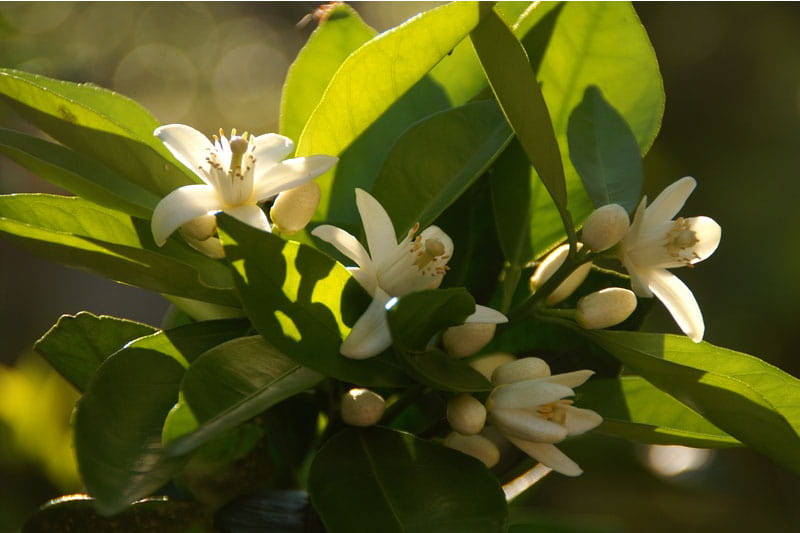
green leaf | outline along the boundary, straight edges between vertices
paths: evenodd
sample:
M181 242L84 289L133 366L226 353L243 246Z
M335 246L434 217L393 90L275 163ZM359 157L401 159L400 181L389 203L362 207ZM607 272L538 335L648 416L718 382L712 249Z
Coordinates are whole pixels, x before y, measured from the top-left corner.
M77 405L74 420L76 457L83 482L95 500L95 506L101 514L109 515L119 512L132 502L149 495L166 483L183 464L183 460L167 457L161 444L161 432L167 415L178 400L179 385L189 362L218 343L229 339L238 329L233 322L241 325L241 321L220 321L195 324L157 333L134 342L105 360L90 381L85 393Z
M590 338L615 356L629 368L656 386L695 410L717 427L795 472L800 472L800 381L768 363L749 355L717 347L707 343L695 343L683 336L614 331L590 333Z
M148 222L92 203L81 198L39 194L0 195L0 230L35 253L70 266L84 269L120 282L156 291L229 306L237 306L236 298L231 290L233 286L230 270L222 263L211 259L174 240L160 249L154 244Z
M24 118L66 146L97 161L132 182L160 197L180 186L200 181L189 170L177 164L163 145L152 133L160 125L147 111L134 101L118 94L89 84L75 84L10 69L0 69L0 92Z
M593 431L649 444L679 445L703 448L717 448L743 445L706 420L694 411L638 376L626 376L619 379L591 380L577 390L578 402L603 416L603 424Z
M160 198L144 189L126 180L94 160L62 146L11 130L0 129L0 152L40 177L75 194L100 205L121 211L145 219L149 219Z
M481 6L474 2L457 2L436 8L411 19L405 23L367 42L348 57L333 77L320 102L306 124L298 144L297 154L301 156L316 154L340 155L370 128L386 111L415 85L473 29L480 19ZM386 121L382 127L393 126L395 137L410 123L407 116L410 111L417 120L429 113L449 106L445 96L436 94L434 82L429 80L427 88L423 87L404 107L407 112L399 113L390 121ZM324 193L317 214L320 219L329 219L329 204L337 201L329 197L336 171L332 171L316 179ZM378 148L385 155L389 143L396 137L386 138L386 129L379 134L373 134L364 148ZM383 161L362 148L358 151L371 159L371 164L359 159L352 159L351 165L374 168ZM353 183L350 174L342 172L350 181L340 188L339 196L346 195L355 186L370 187L363 177ZM349 194L344 200L351 201Z
M34 346L37 352L43 355L53 367L79 390L83 391L99 365L108 357L132 340L155 333L156 329L141 323L109 316L96 316L88 312L81 312L76 315L62 315L57 322Z
M536 170L560 212L568 231L572 228L567 208L567 193L561 157L547 106L525 50L511 30L495 12L490 12L470 35L496 98L523 149Z
M507 512L504 495L495 477L478 460L439 445L421 440L407 434L379 428L357 430L349 429L331 438L320 451L312 464L309 476L309 490L312 502L330 533L350 533L371 532L394 533L429 532L488 533L505 531Z
M427 227L473 183L488 167L511 139L511 133L494 101L481 101L437 113L409 128L395 144L386 160L374 185L373 194L388 212L399 234L404 235L418 221L422 227Z
M288 71L282 94L280 117L280 130L283 135L295 140L299 138L308 119L319 103L327 86L342 63L350 54L374 36L376 32L365 23L354 9L346 4L340 4L335 6L319 24L297 56Z
M311 247L292 241L285 241L275 236L250 227L225 214L219 217L219 227L228 260L234 269L236 283L245 309L257 330L278 350L298 363L328 376L366 386L402 386L409 381L394 361L386 355L360 361L346 358L339 353L341 343L369 303L368 296L342 265Z
M395 350L401 359L416 378L432 387L443 390L461 392L487 391L492 387L485 377L461 360L453 358L437 348L428 348L428 344L433 337L447 327L463 324L465 319L475 311L474 299L463 289L440 289L413 293L402 298L388 312L388 320Z
M198 429L169 443L168 450L171 455L182 455L198 447L221 433L237 426L287 398L316 385L322 380L323 376L309 369L302 367L273 348L260 335L234 339L215 347L201 355L189 368L182 382L181 389L186 402L200 424Z
M643 177L642 159L637 141L625 120L605 99L601 91L595 86L591 86L586 89L583 100L573 111L568 122L568 137L570 158L595 206L599 207L613 203L621 205L629 212L633 212L640 199Z

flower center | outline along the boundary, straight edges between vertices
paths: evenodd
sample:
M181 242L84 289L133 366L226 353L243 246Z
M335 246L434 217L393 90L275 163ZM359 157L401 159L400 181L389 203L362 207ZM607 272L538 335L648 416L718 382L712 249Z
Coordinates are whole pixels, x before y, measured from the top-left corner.
M566 414L566 410L562 407L573 404L573 401L568 399L564 399L542 405L537 407L537 414L545 420L554 422L561 425L565 425Z
M699 242L696 232L691 229L688 220L681 217L675 220L672 227L666 235L667 242L665 246L669 254L675 259L684 262L688 265L691 265L691 259L699 258L695 252L691 251ZM692 252L687 256L684 252L688 250Z
M413 242L411 248L411 253L417 256L414 262L422 274L428 274L432 275L443 274L447 271L448 266L438 264L449 258L445 255L445 246L440 240L433 238L429 238L423 241L421 236L417 236Z
M240 179L244 179L242 168L243 159L248 149L249 145L248 141L246 140L247 134L246 132L243 136L232 136L230 140L231 160L229 174L232 179L236 177Z

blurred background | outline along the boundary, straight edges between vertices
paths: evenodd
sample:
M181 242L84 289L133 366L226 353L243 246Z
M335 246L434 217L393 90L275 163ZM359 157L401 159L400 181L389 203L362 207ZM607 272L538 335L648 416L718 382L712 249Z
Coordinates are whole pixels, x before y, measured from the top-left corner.
M716 255L696 268L679 271L703 307L709 342L754 354L797 376L800 370L800 246L793 245L800 220L800 4L771 4L635 3L660 61L668 101L661 133L645 162L645 191L651 199L665 186L683 175L694 175L700 184L682 214L714 217L723 226L723 240ZM299 28L294 25L319 5L308 2L257 4L17 3L0 4L0 65L76 82L91 82L137 99L163 123L184 122L204 131L235 127L257 132L277 131L280 90L287 68L315 25ZM747 449L695 453L681 449L636 446L603 437L590 437L564 446L587 471L578 481L552 475L523 497L524 504L544 510L542 515L599 531L799 531L798 479ZM46 262L0 239L0 532L13 530L45 500L80 488L71 455L68 419L76 394L31 353L32 344L64 313L113 314L158 325L167 305L159 296ZM382 31L437 3L354 3L367 23ZM0 157L0 192L60 192L7 160ZM676 331L668 314L658 304L644 327L654 331ZM0 103L0 127L27 128Z

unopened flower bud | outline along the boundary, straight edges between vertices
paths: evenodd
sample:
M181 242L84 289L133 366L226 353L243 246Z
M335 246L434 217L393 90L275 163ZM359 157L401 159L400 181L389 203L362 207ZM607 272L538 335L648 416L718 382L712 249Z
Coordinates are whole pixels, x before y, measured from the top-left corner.
M569 253L569 244L564 244L553 251L539 264L530 279L530 287L533 292L541 287L564 263ZM587 262L576 268L545 300L546 305L551 306L556 304L562 301L568 297L584 282L591 269L591 263ZM582 243L577 243L578 251L583 247Z
M321 191L317 183L312 181L298 187L280 193L270 210L270 216L273 224L281 232L285 234L293 234L303 229L310 221L320 201Z
M217 227L215 215L206 214L195 218L184 224L180 228L181 234L186 237L200 241L204 241L214 235Z
M461 358L469 356L475 353L488 344L494 336L496 329L496 324L492 323L465 323L465 324L448 328L443 335L443 342L445 350L452 356L457 358Z
M535 357L525 357L527 358L518 359L498 367L492 375L491 380L496 385L502 385L516 382L526 380L543 378L549 376L551 372L548 364L542 359Z
M359 388L354 388L343 396L341 406L341 415L344 422L349 425L363 427L375 425L383 415L385 408L385 400L379 395L371 390Z
M575 318L578 324L585 329L602 329L616 325L627 319L633 312L638 304L635 294L629 290L617 287L604 289L590 294L578 300Z
M482 356L469 363L471 367L486 377L486 379L491 379L493 373L498 367L516 360L515 356L507 353L498 352Z
M593 211L585 221L582 231L582 240L591 250L599 252L607 250L618 243L624 236L628 230L630 225L628 214L624 208L617 204L608 204Z
M450 425L455 431L464 435L473 435L478 433L483 429L486 419L486 409L482 403L469 394L464 393L450 399L447 404L447 419Z
M496 445L490 440L480 435L462 435L453 431L444 441L444 445L450 448L461 452L471 456L483 462L487 468L491 468L499 462L500 457L500 453Z

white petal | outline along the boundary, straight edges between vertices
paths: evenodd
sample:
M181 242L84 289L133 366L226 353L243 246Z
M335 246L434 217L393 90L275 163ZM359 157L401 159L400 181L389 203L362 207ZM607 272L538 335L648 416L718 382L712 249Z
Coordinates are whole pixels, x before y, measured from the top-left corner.
M181 187L173 191L161 200L154 210L151 222L151 227L154 239L157 245L162 246L170 235L182 225L199 216L220 210L222 206L214 187L198 184Z
M566 413L566 417L564 422L569 436L578 435L595 428L601 424L603 420L599 414L591 410L569 406L564 406Z
M258 205L252 204L248 204L224 209L224 212L253 227L268 232L270 231L270 225L266 216L262 209Z
M514 445L533 458L554 470L564 475L575 477L581 475L583 472L579 466L556 447L554 445L545 443L535 443L513 438L509 438Z
M644 298L654 297L652 292L634 264L628 257L623 255L621 259L624 266L630 275L631 287L634 293L638 296Z
M420 234L420 236L423 242L429 239L434 239L439 241L443 246L443 250L442 257L451 258L454 250L453 242L449 235L437 226L433 225L424 229Z
M311 180L327 171L337 162L338 158L325 155L312 155L312 156L289 159L271 166L260 166L256 161L252 201L260 201L271 197L282 191L294 188Z
M253 140L255 147L253 154L256 159L256 166L262 165L267 166L280 162L294 150L294 144L292 140L284 136L273 133L256 136Z
M357 208L361 218L367 240L369 251L373 261L379 269L384 262L397 249L397 242L394 227L386 211L376 199L364 190L356 188L355 191Z
M374 295L378 286L378 282L374 270L357 267L345 267L356 280L371 296Z
M634 243L638 241L642 226L645 216L647 200L645 195L641 200L636 209L632 221L631 225L627 233L622 242L624 247L626 243Z
M573 388L580 386L588 380L595 372L591 370L579 370L566 373L557 374L542 378L540 381L562 385L566 387Z
M695 342L700 342L704 334L704 322L699 306L690 289L678 278L667 270L661 269L647 270L643 277L649 287L655 295L664 305L675 320L682 331Z
M721 227L716 221L708 217L700 216L687 219L690 229L693 231L698 242L693 249L695 256L692 260L692 264L702 261L712 255L719 245L721 238Z
M340 348L340 353L348 358L357 359L365 359L379 354L391 345L391 335L387 319L385 306L390 298L386 293L378 289L373 300L362 316L357 320L352 329Z
M207 137L197 130L186 125L178 124L172 124L158 127L153 134L160 139L175 158L199 177L206 183L212 186L205 173L200 169L207 167L206 159L213 146Z
M567 435L567 428L556 423L544 419L534 413L520 409L493 409L489 418L491 423L498 427L503 434L507 436L534 442L556 443L562 441Z
M476 305L475 312L466 318L465 322L470 323L487 323L496 324L508 322L508 318L503 314L489 307L478 305Z
M372 262L366 250L360 242L352 235L340 228L330 225L322 225L315 228L310 234L334 246L337 250L363 268L371 268Z
M685 177L678 180L663 190L647 209L645 214L644 221L644 225L656 224L673 219L683 206L690 195L696 186L696 182L694 178L690 177Z
M554 383L548 383L541 380L528 380L499 386L494 389L489 398L488 403L493 408L509 409L530 408L550 403L575 394L569 387Z

